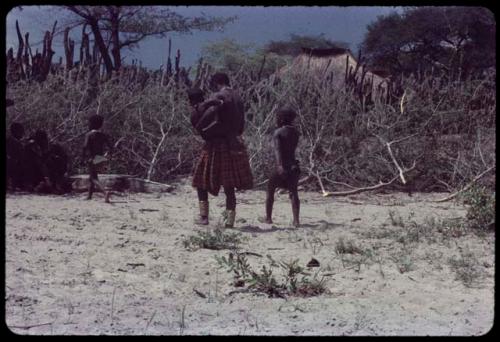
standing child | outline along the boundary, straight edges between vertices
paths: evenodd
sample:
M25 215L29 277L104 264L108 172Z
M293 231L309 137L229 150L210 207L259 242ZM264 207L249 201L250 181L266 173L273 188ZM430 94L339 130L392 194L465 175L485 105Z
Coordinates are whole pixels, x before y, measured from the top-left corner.
M104 118L100 115L92 115L89 119L89 127L90 131L85 135L85 140L83 148L83 160L87 163L89 170L89 190L87 200L91 200L94 190L95 185L98 189L98 190L104 193L106 203L110 203L109 199L110 191L106 191L98 179L98 173L101 171L108 161L107 156L111 154L113 146L110 143L108 135L100 131L104 121ZM107 152L105 154L105 148L107 148Z
M283 188L288 190L292 206L293 220L294 227L299 227L299 212L300 204L297 187L300 174L300 170L298 162L295 158L295 151L298 144L299 136L299 132L292 124L297 114L292 109L286 108L280 108L277 113L277 128L273 135L273 148L277 164L276 171L270 176L267 189L266 210L266 223L272 223L272 212L274 200L274 195L276 188Z

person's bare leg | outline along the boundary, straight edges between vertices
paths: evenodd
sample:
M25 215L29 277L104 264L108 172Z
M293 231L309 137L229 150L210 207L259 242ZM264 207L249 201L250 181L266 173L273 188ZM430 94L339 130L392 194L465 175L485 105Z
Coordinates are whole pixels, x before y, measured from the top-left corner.
M110 199L111 191L105 189L105 188L98 179L97 177L93 179L93 183L94 183L98 190L104 194L105 203L110 203Z
M197 188L197 193L198 197L200 214L198 220L197 219L195 223L203 225L208 225L209 223L208 217L209 213L208 190L202 189Z
M88 200L92 199L92 197L95 187L94 180L97 179L97 172L94 167L90 162L89 164L89 177L88 181L89 181L88 191L88 195L86 199Z
M297 188L296 187L290 191L289 196L291 201L293 217L293 224L295 227L299 227L300 223L299 217L300 205L300 200L299 200Z
M87 194L86 200L91 200L94 190L94 183L92 177L89 177L88 196Z
M234 227L235 217L236 201L235 190L233 187L224 187L224 191L226 198L226 211L227 215L225 227L228 228L232 228Z
M267 192L266 203L266 214L265 223L273 224L272 217L272 213L274 201L274 196L276 188L274 177L271 177L268 182Z

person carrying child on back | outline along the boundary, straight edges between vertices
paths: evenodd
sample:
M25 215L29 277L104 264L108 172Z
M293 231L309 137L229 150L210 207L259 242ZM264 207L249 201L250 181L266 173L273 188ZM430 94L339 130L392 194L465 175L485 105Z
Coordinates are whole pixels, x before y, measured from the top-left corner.
M190 92L189 97L194 110L191 119L193 125L202 136L205 142L198 160L193 170L193 179L192 184L197 190L200 209L200 224L208 225L208 193L217 196L222 186L226 197L225 227L230 228L234 227L236 204L235 189L250 189L253 185L253 180L246 148L241 137L244 130L244 110L242 101L238 93L231 88L228 76L223 73L215 73L210 79L210 87L214 92L209 100L200 103L196 101L203 100L198 91Z
M110 191L106 190L100 182L98 178L98 173L102 171L108 162L108 156L112 154L113 147L107 134L100 131L104 121L104 118L100 115L92 115L89 119L89 132L86 133L82 156L83 161L88 165L89 173L89 184L87 200L91 200L95 187L105 194L105 202L109 204Z
M300 173L299 164L295 157L295 153L299 138L299 132L292 124L297 115L295 111L289 108L280 108L277 113L277 128L274 132L273 137L273 149L276 161L276 171L272 173L269 179L267 188L266 209L266 214L265 223L273 223L272 218L272 214L275 189L280 188L288 190L292 206L293 220L293 224L296 228L300 225L299 216L300 203L297 190Z

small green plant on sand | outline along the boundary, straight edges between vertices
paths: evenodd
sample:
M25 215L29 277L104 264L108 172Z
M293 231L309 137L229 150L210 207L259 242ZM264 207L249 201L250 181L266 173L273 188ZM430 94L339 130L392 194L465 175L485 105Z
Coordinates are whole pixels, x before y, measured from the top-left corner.
M205 231L197 232L197 235L187 237L183 242L184 247L189 250L196 250L202 248L215 250L228 249L236 249L242 241L241 237L241 233L233 232L226 232L220 229L216 229L212 231Z
M299 265L298 260L294 260L290 262L282 262L276 263L271 257L269 266L263 265L260 270L256 271L253 269L244 255L240 253L229 253L229 257L215 257L220 267L225 269L229 272L233 272L234 278L234 286L239 287L247 286L246 290L256 293L264 293L271 297L277 297L284 298L288 296L292 296L307 297L319 295L326 291L324 276L318 279L318 273L311 278L311 274L305 271L303 267ZM281 277L275 275L272 268L278 268L283 272Z

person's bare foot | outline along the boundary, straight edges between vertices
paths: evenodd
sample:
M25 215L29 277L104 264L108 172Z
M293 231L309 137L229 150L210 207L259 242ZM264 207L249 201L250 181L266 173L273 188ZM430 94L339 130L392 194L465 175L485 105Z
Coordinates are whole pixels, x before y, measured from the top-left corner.
M258 221L262 223L271 224L273 223L272 219L267 218L263 217L258 217Z
M208 225L209 223L208 217L200 217L195 220L195 222L196 224L201 225Z
M106 192L105 195L105 203L111 203L110 200L110 192Z

